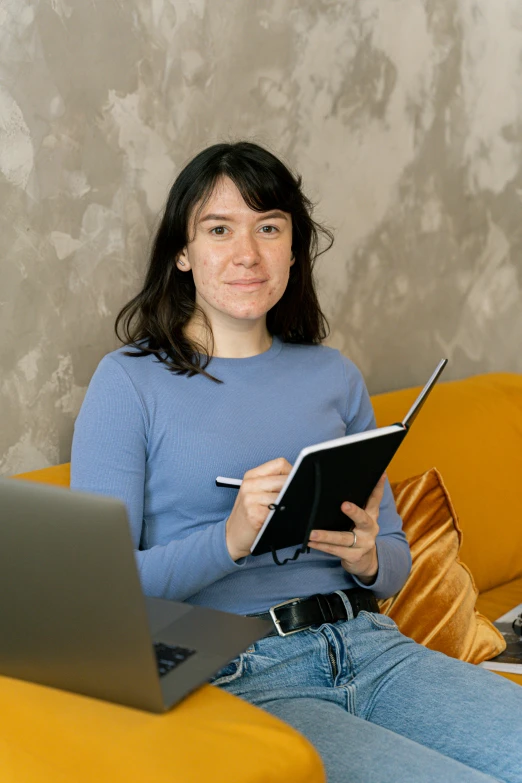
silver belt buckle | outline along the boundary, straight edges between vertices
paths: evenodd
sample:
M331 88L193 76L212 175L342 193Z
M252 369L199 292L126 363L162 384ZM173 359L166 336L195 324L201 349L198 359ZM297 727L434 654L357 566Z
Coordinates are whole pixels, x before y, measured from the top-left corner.
M291 635L305 629L306 628L301 628L293 630L288 632L284 632L281 627L279 619L275 616L275 610L287 605L295 603L299 603L303 600L300 598L293 598L273 606L269 608L269 613L272 619L276 629L279 636L284 637Z

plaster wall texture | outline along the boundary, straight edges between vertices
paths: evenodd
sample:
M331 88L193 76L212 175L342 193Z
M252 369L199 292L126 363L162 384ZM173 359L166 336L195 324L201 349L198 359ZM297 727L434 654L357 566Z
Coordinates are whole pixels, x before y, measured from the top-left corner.
M318 204L315 216L333 228L337 242L316 266L320 298L333 330L326 343L339 348L361 367L371 393L423 383L441 355L450 359L446 380L494 370L522 372L522 163L522 9L518 0L347 0L152 0L104 0L0 0L0 476L68 461L74 421L93 371L103 355L118 346L112 330L116 313L140 288L152 233L170 186L182 166L203 147L218 141L246 138L267 146L303 175L306 193Z

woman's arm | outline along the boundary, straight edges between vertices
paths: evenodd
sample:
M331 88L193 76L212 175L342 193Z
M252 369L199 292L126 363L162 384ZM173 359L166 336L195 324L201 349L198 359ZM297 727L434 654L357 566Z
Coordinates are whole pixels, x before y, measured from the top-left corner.
M126 504L138 568L144 592L149 595L182 601L214 582L239 568L244 561L233 562L226 545L226 519L219 520L182 538L173 540L165 545L139 551L143 528L147 446L149 427L148 410L124 368L112 357L106 356L100 363L92 378L75 424L71 460L71 488L119 498Z

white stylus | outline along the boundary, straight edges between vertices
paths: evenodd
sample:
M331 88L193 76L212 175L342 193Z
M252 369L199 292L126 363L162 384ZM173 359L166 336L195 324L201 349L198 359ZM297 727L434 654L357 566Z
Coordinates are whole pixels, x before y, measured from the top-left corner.
M219 476L215 479L216 486L234 488L236 489L240 487L242 483L241 479L230 478Z

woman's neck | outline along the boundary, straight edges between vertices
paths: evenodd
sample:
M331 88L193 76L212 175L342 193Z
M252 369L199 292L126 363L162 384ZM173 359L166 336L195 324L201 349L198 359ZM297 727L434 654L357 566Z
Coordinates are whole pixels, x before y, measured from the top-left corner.
M271 347L273 339L265 324L259 324L253 329L232 331L224 328L218 324L212 324L214 344L213 356L219 358L246 358L266 352ZM184 330L187 337L206 347L206 354L210 349L210 342L208 333L203 324L189 323Z

